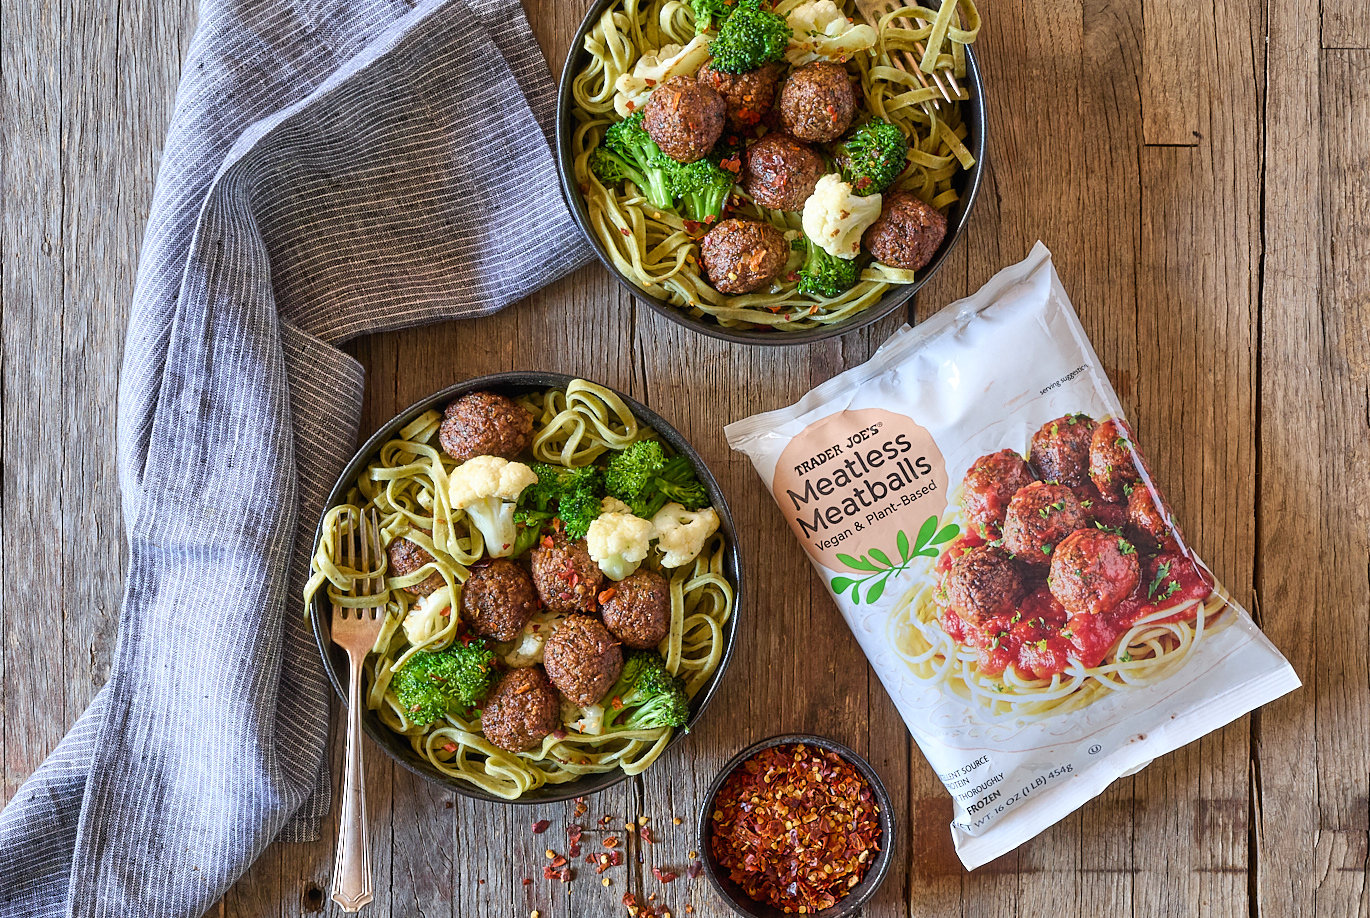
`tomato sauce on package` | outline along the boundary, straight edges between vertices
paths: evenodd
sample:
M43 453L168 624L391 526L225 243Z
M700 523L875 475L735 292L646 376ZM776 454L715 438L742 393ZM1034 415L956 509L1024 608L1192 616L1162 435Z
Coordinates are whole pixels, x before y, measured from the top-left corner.
M954 798L953 836L961 859L971 869L1011 850L1083 805L1116 779L1300 686L1295 672L1209 570L1180 530L1042 243L1024 261L997 274L984 288L920 325L898 330L869 361L819 386L793 406L740 420L725 429L730 444L750 457L927 758Z

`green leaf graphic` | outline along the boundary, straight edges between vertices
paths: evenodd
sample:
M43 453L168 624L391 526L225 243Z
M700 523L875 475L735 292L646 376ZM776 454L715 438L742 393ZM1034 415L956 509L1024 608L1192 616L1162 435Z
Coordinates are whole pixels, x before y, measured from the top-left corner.
M897 537L896 546L902 561L907 561L911 556L911 548L908 535L905 531L900 530Z
M859 559L847 554L838 554L837 559L842 563L855 570L864 571L875 572L879 570L876 566L872 564L863 556Z
M929 516L921 526L915 540L916 547L920 549L926 546L933 537L937 530L938 518L935 516Z
M886 568L890 568L894 566L887 554L878 548L870 550L869 555Z
M844 593L858 582L855 578L842 577L834 577L830 584L833 591L839 594Z
M887 581L886 578L881 578L874 583L868 590L865 598L867 603L873 603L877 601L883 593Z

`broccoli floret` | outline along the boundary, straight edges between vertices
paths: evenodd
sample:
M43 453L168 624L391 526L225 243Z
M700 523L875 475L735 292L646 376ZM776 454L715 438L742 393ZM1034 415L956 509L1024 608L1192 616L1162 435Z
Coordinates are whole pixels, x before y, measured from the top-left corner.
M654 207L667 210L673 209L674 201L670 177L679 164L663 153L644 127L644 112L638 112L612 125L606 130L604 141L605 153L615 155L620 162L616 165L603 154L596 159L601 169L608 169L607 176L624 170L623 177L631 179Z
M739 0L735 10L720 27L718 36L710 45L714 68L722 72L741 73L752 71L770 62L783 60L792 32L784 17L762 7L761 0Z
M736 174L723 168L708 157L688 164L681 164L675 171L673 177L673 191L681 199L682 211L687 219L704 224L712 224L720 218L734 184Z
M840 165L842 179L851 185L855 195L866 196L882 192L894 182L905 168L909 146L907 139L898 127L880 118L874 118L857 128L839 144L835 152L835 160Z
M514 520L527 528L536 528L540 534L542 524L554 517L561 519L571 539L583 538L591 522L599 515L603 488L599 470L592 466L571 469L545 464L537 464L532 467L538 481L523 491ZM537 539L533 536L528 546Z
M856 284L859 273L856 260L837 258L805 237L801 237L791 244L794 249L806 252L805 262L799 273L798 293L828 299L835 298Z
M649 519L667 503L675 501L692 511L710 504L707 491L697 478L688 460L682 456L666 458L661 443L653 440L641 440L611 458L605 472L605 487L608 494L626 503L637 517Z
M689 716L689 704L683 681L666 670L664 659L652 651L630 651L626 657L620 677L608 694L607 730L637 730L684 726Z
M691 4L694 15L696 32L701 33L718 26L727 20L735 8L737 0L691 0Z
M453 708L471 708L484 699L496 682L495 655L481 639L465 644L458 643L441 652L417 652L395 673L391 684L401 706L410 720L417 724L428 724L441 719Z
M642 172L631 165L616 153L602 145L591 151L589 163L591 171L606 187L618 185L625 181L629 181L640 187L646 187L646 180Z

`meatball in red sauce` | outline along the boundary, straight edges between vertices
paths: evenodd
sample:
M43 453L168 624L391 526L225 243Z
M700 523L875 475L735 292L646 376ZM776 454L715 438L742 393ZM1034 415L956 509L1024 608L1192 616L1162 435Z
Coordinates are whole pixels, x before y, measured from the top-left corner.
M1011 614L1024 594L1024 586L1017 567L1001 550L988 546L980 546L961 554L952 563L946 583L949 603L965 620L978 624L992 616Z
M980 457L974 462L964 477L961 492L961 505L967 520L987 538L996 538L1003 527L1009 503L1018 490L1032 483L1035 478L1022 456L1009 448Z
M1069 486L1076 486L1089 482L1088 468L1091 438L1097 424L1087 414L1070 414L1047 422L1032 436L1028 460L1041 479Z
M1019 489L1010 502L1004 525L1004 546L1019 561L1035 567L1044 567L1050 563L1053 551L1067 536L1088 525L1088 520L1074 492L1066 486L1037 481Z
M1056 548L1051 560L1048 586L1052 594L1068 612L1098 614L1112 609L1134 592L1140 581L1140 564L1136 548L1126 538L1097 529L1082 529L1069 536Z
M1164 501L1149 488L1140 484L1134 487L1128 499L1126 511L1126 524L1129 535L1136 540L1137 544L1148 550L1166 552L1175 552L1180 550L1171 514Z
M1106 501L1123 502L1141 479L1131 432L1123 423L1110 419L1099 424L1092 435L1089 451L1089 476Z

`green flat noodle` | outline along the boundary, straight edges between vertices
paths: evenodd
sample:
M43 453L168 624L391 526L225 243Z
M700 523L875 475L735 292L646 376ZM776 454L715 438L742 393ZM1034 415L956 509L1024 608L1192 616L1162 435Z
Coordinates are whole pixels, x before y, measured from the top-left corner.
M590 171L587 161L609 125L615 121L613 84L644 53L670 44L685 45L695 36L692 12L682 0L623 0L622 5L605 11L584 40L591 62L573 78L573 170L584 197L591 227L616 269L650 294L667 299L697 318L711 317L724 327L769 327L783 332L817 328L847 321L880 300L892 284L909 284L922 274L870 265L853 288L830 300L799 294L796 281L783 279L803 265L803 254L792 252L776 290L733 296L719 293L704 280L698 262L698 245L675 212L655 212L631 185L606 189ZM959 108L935 110L929 103L942 97L936 89L923 87L914 76L892 66L890 54L913 50L913 42L928 40L942 19L940 38L927 46L934 60L965 76L964 45L977 37L981 20L972 0L954 0L941 12L913 5L882 18L874 57L860 53L852 61L859 72L867 111L897 124L911 140L910 165L895 187L912 192L941 209L949 208L959 198L951 184L958 172L975 164L962 141L967 132ZM743 202L736 215L769 222L793 237L802 234L799 215L764 209L736 189ZM897 15L924 17L930 24L917 30L889 25ZM783 0L774 7L783 16L804 0ZM841 4L849 16L858 18L853 0ZM959 27L953 14L959 15L970 27Z
M457 607L469 567L485 553L478 532L467 528L463 512L452 510L446 495L447 475L458 464L434 446L442 415L431 410L405 427L360 475L343 504L328 511L304 596L306 607L320 588L332 602L351 607L383 605L388 614L373 651L364 664L367 704L388 728L409 738L414 752L442 773L509 800L534 789L620 768L629 774L640 774L661 754L674 732L669 728L591 736L567 730L565 738L547 737L538 749L515 755L494 747L480 734L479 723L450 716L432 726L410 723L389 687L393 673L416 651L449 647L456 635L459 615L449 615L446 627L419 646L410 646L401 626L414 601L403 588L421 582L436 570ZM678 569L662 568L658 549L644 563L669 580L672 627L659 648L671 672L682 678L692 699L718 668L724 647L723 630L733 611L735 590L723 572L727 544L721 533L714 535L696 560ZM611 390L577 379L565 388L529 394L518 399L535 417L533 452L538 461L571 466L589 464L609 449L619 450L654 433L641 427L626 405ZM348 597L347 592L356 579L385 574L385 557L371 570L352 569L338 562L335 535L338 521L355 521L369 507L378 510L385 545L402 534L430 552L436 560L403 577L385 577L386 590L370 597Z

